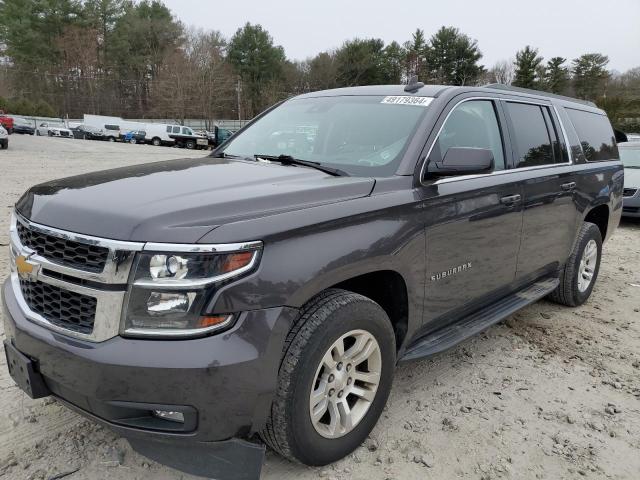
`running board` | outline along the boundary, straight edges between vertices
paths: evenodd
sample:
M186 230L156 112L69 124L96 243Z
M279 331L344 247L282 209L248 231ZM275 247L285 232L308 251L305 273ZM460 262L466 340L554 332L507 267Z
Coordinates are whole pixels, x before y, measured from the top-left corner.
M485 308L475 312L457 322L433 332L410 346L399 361L404 362L421 358L445 351L466 339L486 329L492 325L499 322L524 307L539 300L555 290L559 283L558 278L548 278L537 282L526 288L504 298L497 302L492 304Z

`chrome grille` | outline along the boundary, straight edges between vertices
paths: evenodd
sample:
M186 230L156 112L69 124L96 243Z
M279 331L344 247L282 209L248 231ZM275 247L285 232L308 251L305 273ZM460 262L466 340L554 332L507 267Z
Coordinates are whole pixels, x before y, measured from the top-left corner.
M118 335L122 309L127 288L127 282L136 252L143 249L144 243L120 241L78 234L34 223L14 213L11 218L10 233L11 242L10 249L11 284L19 306L29 320L56 332L73 337L94 342L102 342ZM19 256L21 265L31 265L31 270L19 270L17 260Z
M63 288L38 281L28 281L20 280L20 286L23 297L29 308L45 318L52 324L65 329L87 335L92 333L94 326L97 304L96 298L67 290Z
M635 188L624 188L623 192L623 196L626 197L631 197L635 195L637 191L637 189Z
M108 248L78 242L44 233L39 231L33 230L17 221L17 230L21 243L25 246L34 250L40 255L48 259L53 262L86 271L98 273L102 272L108 258L109 252Z

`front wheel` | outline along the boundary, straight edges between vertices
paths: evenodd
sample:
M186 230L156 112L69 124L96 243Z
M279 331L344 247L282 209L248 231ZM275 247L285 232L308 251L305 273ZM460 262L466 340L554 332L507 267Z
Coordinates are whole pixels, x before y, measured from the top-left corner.
M572 252L564 267L560 272L560 283L556 290L549 295L549 299L557 303L573 307L581 305L590 297L598 275L602 250L602 238L600 230L597 225L586 221L582 226Z
M131 138L130 141L131 144L136 144L137 142L138 141L134 138Z
M361 444L374 427L384 407L391 389L396 353L394 332L388 316L378 304L361 295L332 288L320 294L305 305L298 320L288 336L278 378L278 388L267 424L261 435L269 446L285 457L309 465L326 465L346 456Z

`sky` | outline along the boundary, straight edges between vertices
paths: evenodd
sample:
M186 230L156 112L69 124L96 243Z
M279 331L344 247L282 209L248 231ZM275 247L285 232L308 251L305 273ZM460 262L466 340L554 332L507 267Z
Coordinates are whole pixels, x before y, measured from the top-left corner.
M609 68L622 72L640 65L640 0L480 0L471 1L455 0L385 0L325 0L312 2L303 0L238 0L225 2L213 0L164 0L164 2L183 23L208 30L220 30L228 39L246 22L260 24L268 30L276 44L283 46L289 59L303 60L320 52L338 47L346 40L354 38L381 38L387 43L395 40L401 43L410 39L416 28L424 29L427 38L443 25L456 27L477 41L484 56L481 62L489 68L497 61L512 59L516 51L529 44L539 49L541 55L547 59L556 56L572 59L584 53L598 52L608 55L610 60Z

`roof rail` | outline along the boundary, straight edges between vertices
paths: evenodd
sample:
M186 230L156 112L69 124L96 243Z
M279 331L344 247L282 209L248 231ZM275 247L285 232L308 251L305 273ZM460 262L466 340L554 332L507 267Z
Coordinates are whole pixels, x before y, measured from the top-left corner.
M551 93L537 90L524 88L508 85L497 83L493 83L491 84L483 85L483 88L489 88L522 93L553 98L566 101L584 104L589 106L598 108L594 102L587 100L579 99L575 98Z

